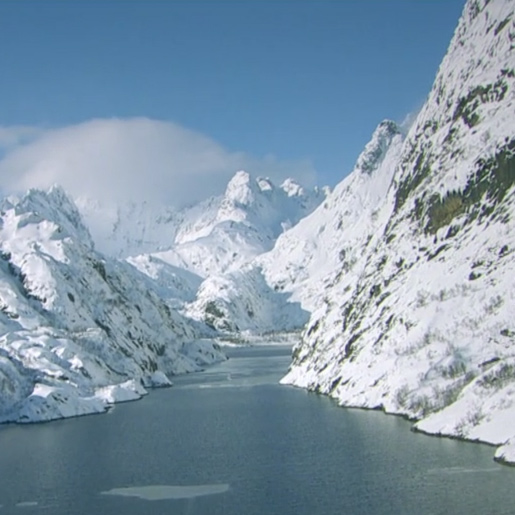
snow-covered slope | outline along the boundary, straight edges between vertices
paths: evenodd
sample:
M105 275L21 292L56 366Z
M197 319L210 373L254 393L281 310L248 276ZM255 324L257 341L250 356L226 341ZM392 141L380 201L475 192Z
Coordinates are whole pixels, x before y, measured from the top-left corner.
M289 295L275 290L267 283L260 267L251 265L229 273L211 276L204 281L200 287L195 301L186 305L185 312L189 317L204 323L223 333L249 333L253 335L261 335L277 332L289 332L298 331L304 327L309 318L309 313L297 302L292 302Z
M0 391L0 421L38 421L104 411L111 402L135 399L145 393L144 386L167 385L172 374L196 370L204 364L223 359L223 355L211 343L199 340L199 332L193 322L187 321L161 300L156 284L128 263L111 260L96 252L77 210L61 189L55 187L47 193L32 190L22 198L4 200L1 206L0 221Z
M166 263L189 271L202 277L239 268L257 255L272 248L278 236L316 208L325 199L325 190L307 190L288 178L280 187L265 178L254 178L246 172L240 170L230 181L224 194L179 210L166 206L132 203L122 206L107 206L88 199L77 199L77 204L99 250L115 257L132 257L143 254L151 254Z
M365 207L363 216L344 218L338 244L344 252L338 270L326 283L325 299L312 314L301 343L295 348L293 366L284 381L331 395L345 405L376 408L417 418L416 429L427 432L489 442L498 446L497 459L515 462L515 49L514 0L469 0L427 101L405 141L395 168L390 188L382 201L376 196L377 208ZM365 196L366 187L356 170L346 181L345 200ZM317 249L332 245L323 232L315 240ZM387 169L381 171L387 183Z
M182 219L181 213L172 207L153 204L146 201L138 202L133 201L120 204L116 204L85 197L77 197L74 201L95 243L97 250L109 256L117 258L123 258L166 249L175 241L177 231Z

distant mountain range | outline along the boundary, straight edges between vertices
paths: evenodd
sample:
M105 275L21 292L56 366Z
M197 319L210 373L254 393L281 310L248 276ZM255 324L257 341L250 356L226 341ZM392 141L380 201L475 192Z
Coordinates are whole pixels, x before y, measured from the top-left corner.
M290 178L279 187L267 178L254 178L246 171L238 171L228 184L224 194L179 210L169 206L157 206L146 203L129 203L122 205L103 205L94 200L77 198L76 203L93 236L97 249L113 257L124 258L147 254L151 254L168 263L185 269L202 277L238 268L259 254L272 248L278 236L285 230L313 211L325 198L328 189L307 190Z

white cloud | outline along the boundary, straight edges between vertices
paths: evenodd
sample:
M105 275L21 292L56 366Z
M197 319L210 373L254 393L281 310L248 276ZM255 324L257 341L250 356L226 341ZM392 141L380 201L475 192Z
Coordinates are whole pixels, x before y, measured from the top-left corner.
M0 126L0 150L4 150L30 141L42 133L42 129L37 127L20 125L6 127Z
M416 108L406 114L403 119L398 123L403 133L407 134L410 130L416 121L418 116L425 104L425 100L419 103Z
M315 183L316 173L310 161L287 161L268 156L257 158L243 152L230 152L208 137L173 123L141 118L127 119L99 119L57 129L41 130L28 127L0 127L0 145L4 142L4 155L0 162L0 188L5 191L22 191L32 187L47 188L54 184L61 184L73 197L88 196L102 201L147 200L181 205L221 193L230 177L239 169L245 169L254 175L265 175L278 182L291 175L307 185Z

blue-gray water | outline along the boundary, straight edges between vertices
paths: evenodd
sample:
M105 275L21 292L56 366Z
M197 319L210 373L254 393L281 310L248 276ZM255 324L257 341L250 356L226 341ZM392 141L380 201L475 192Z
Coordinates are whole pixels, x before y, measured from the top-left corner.
M375 412L340 409L329 399L276 383L289 364L289 350L283 347L233 350L231 359L202 373L176 378L174 388L153 392L142 401L116 406L109 414L28 426L0 426L0 514L43 513L55 515L218 514L251 515L405 514L414 515L437 514L497 515L515 513L515 470L492 462L493 448L411 433L407 421Z

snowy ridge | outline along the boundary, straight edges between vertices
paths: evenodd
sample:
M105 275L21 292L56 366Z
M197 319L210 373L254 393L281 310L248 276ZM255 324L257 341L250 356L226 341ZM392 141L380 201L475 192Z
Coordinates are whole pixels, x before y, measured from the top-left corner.
M106 206L90 199L77 199L77 204L99 250L116 258L126 258L148 253L175 267L182 268L202 277L238 269L259 254L272 248L278 236L316 208L325 198L325 190L307 190L290 178L277 187L270 179L259 177L254 179L248 172L238 171L228 184L224 194L179 210L166 206L152 206L145 202L139 204L132 202L123 206Z
M192 323L170 309L159 297L155 284L129 264L108 259L95 251L88 233L76 208L60 188L54 188L47 193L32 190L21 199L10 199L3 202L0 218L1 259L0 266L0 421L32 422L105 411L110 403L138 398L145 393L144 386L170 385L169 375L196 370L204 364L223 359L223 355L211 343L199 340L200 331Z
M339 243L343 249L352 248L352 266L342 262L326 286L324 303L314 310L301 342L295 349L292 368L283 381L331 395L344 405L377 408L416 419L415 429L426 432L488 442L499 446L496 459L515 462L515 330L513 315L515 304L515 234L514 228L515 142L515 70L513 0L469 0L427 101L404 142L387 197L377 205L375 223L372 233L367 209L348 233L344 224ZM362 189L355 170L349 180L348 198L360 196ZM354 237L361 232L369 235L363 244ZM329 244L322 233L317 239L318 246Z
M230 181L223 196L191 208L178 230L175 243L166 250L153 254L158 258L174 266L184 268L204 278L223 273L237 270L245 265L258 255L272 248L278 236L286 229L292 226L318 206L325 196L325 191L307 191L291 179L277 187L269 179L263 178L254 179L248 172L240 171Z

